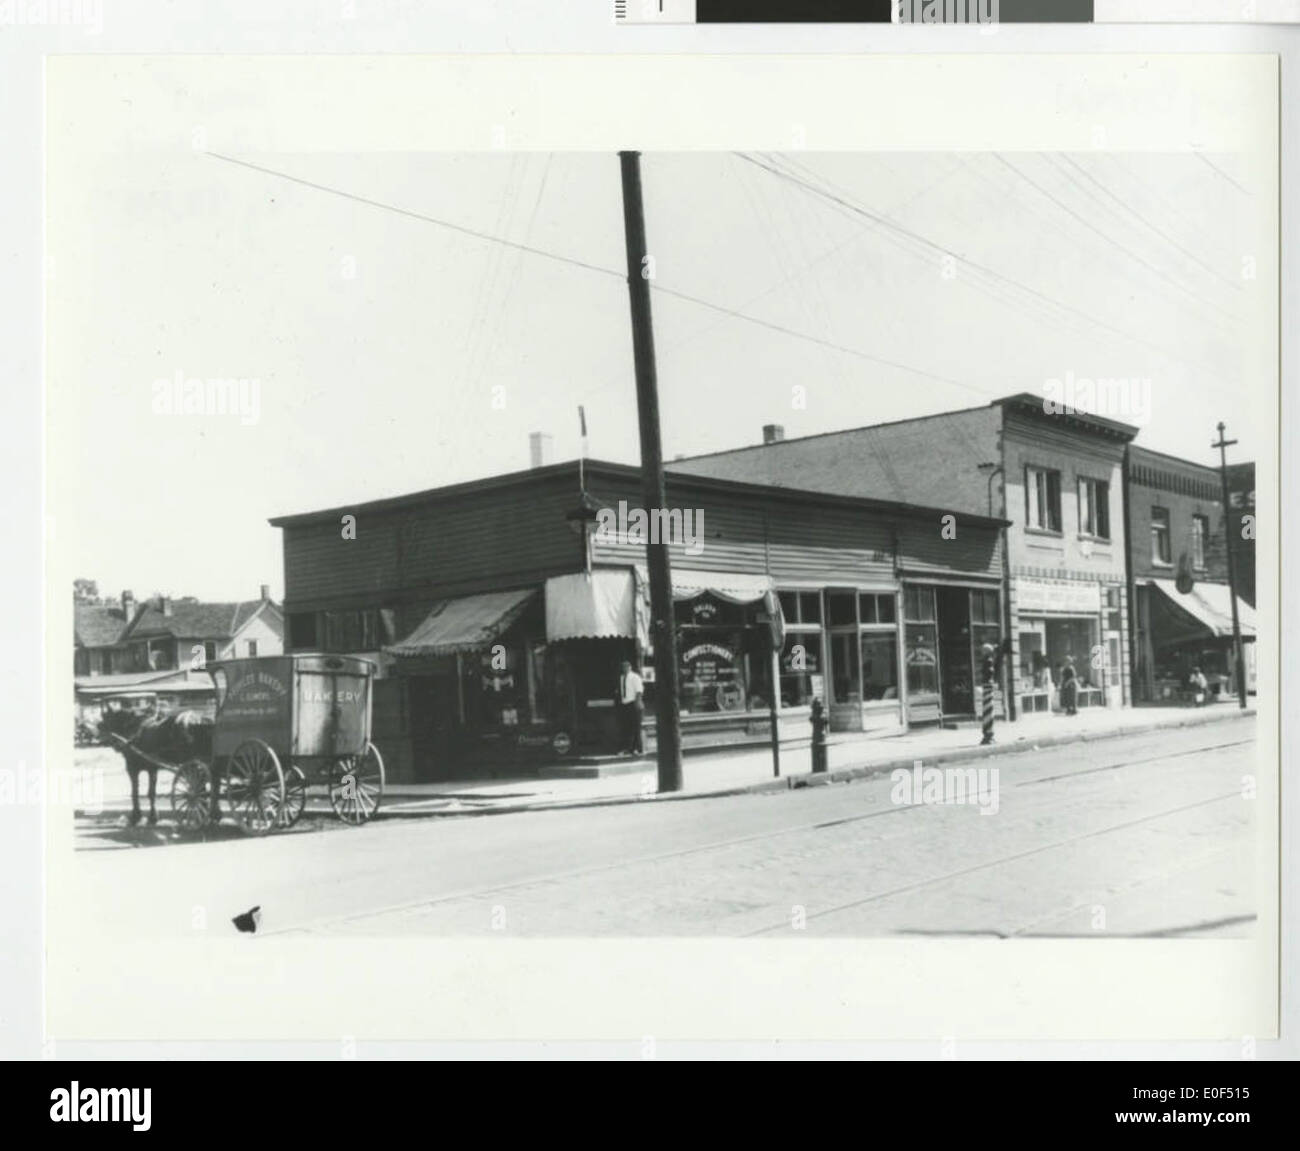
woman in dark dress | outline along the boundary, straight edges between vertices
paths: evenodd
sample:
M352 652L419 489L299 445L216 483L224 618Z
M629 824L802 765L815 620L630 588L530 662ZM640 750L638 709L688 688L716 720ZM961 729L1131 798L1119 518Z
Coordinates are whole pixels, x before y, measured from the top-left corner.
M1066 714L1072 716L1077 715L1077 698L1078 682L1071 655L1066 655L1062 670L1060 692L1062 706Z

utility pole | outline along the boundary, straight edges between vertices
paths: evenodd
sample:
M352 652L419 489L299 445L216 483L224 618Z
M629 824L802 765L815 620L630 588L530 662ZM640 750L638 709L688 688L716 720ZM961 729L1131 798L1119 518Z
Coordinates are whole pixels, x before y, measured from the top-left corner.
M634 352L644 500L647 512L668 507L662 453L649 284L650 275L642 198L639 151L620 151L620 157L629 292ZM667 540L646 541L651 603L651 632L654 648L658 790L662 792L680 791L683 785L677 671L677 647L672 600L670 560Z
M1227 559L1227 565L1232 617L1236 677L1240 708L1244 710L1247 706L1247 688L1244 671L1244 665L1235 582L1235 566L1233 554L1233 530L1227 473L1226 448L1236 444L1236 440L1225 440L1225 423L1221 421L1217 425L1219 440L1210 446L1219 449L1221 460L1220 468L1221 474L1222 499L1225 521L1224 525Z

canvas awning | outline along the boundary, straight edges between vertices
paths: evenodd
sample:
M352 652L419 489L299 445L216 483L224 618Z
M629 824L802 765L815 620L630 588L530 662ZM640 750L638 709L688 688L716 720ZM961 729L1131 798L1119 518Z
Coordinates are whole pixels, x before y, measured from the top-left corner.
M706 592L729 602L748 604L761 600L766 592L774 588L772 578L764 574L693 570L674 567L671 572L672 593L675 600L691 599ZM638 578L648 586L648 575L645 567L637 567Z
M1227 584L1207 583L1196 583L1188 594L1180 592L1173 580L1152 579L1147 582L1163 594L1167 601L1216 638L1229 637L1233 634L1231 598ZM1238 597L1237 606L1241 634L1243 639L1256 637L1256 618L1254 609Z
M549 578L546 583L546 634L548 641L588 638L633 638L636 634L636 590L632 571L628 569L597 569L587 573L577 573Z
M485 647L507 630L520 616L537 593L536 587L516 591L482 593L443 601L435 605L423 621L401 642L384 646L384 651L397 656L420 657L437 656L477 650Z

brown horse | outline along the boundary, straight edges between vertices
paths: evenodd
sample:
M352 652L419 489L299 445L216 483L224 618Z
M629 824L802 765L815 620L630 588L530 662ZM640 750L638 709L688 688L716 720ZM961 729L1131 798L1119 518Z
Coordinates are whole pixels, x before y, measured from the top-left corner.
M120 729L134 727L134 731L111 731L120 738L114 741L123 754L132 789L132 811L129 821L134 827L142 818L139 789L139 777L141 770L148 773L149 826L157 823L156 798L157 774L160 768L179 765L196 758L211 762L213 721L194 711L180 711L169 715L155 714L129 724L125 721L118 721L112 726Z

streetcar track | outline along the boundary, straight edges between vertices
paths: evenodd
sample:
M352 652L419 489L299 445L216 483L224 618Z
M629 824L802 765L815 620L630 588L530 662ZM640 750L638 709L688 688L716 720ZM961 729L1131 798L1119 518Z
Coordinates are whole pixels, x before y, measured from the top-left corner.
M258 933L262 936L312 932L325 927L436 907L460 901L486 898L501 893L594 876L621 869L656 863L854 822L901 813L934 805L915 803L879 809L841 820L802 824L664 852L613 861L596 866L579 867L487 887L465 889L431 898L426 897L391 905L344 914L320 917L297 924ZM810 914L809 920L867 902L990 867L1082 840L1231 798L1239 798L1238 791L1062 840L1021 853L980 864L973 867ZM771 927L749 932L745 936L761 934L778 928Z
M1088 832L950 872L819 910L807 912L803 921L808 922L899 895L988 870L1076 843L1133 827L1216 803L1240 799L1240 791L1228 793ZM777 931L790 929L788 918L780 922L743 933L740 938L751 938Z
M1241 746L1255 742L1254 738L1221 744L1200 747L1113 764L1103 765L1036 779L1020 781L1012 786L1019 787L1031 786L1043 783L1089 775L1130 766L1142 766L1162 760L1182 757L1195 754Z

